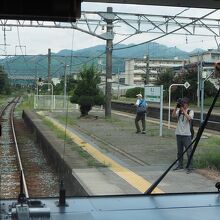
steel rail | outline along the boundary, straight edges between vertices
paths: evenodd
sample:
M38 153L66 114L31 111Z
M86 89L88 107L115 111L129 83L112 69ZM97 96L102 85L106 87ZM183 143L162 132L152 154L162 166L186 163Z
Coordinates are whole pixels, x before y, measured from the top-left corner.
M11 110L10 115L12 130L14 141L15 146L17 154L18 163L20 171L21 171L22 179L23 183L24 191L26 198L29 198L29 195L26 182L25 178L22 164L20 154L18 147L16 135L14 127L14 110L19 100L19 98L17 98L16 102L15 100L16 98L11 102L15 101L15 102Z

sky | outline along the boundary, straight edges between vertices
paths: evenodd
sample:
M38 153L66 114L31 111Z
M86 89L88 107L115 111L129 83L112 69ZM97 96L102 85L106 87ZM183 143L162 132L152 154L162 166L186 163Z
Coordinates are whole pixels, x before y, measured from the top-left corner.
M38 28L12 27L12 29L7 28L5 32L5 37L3 31L0 32L0 54L5 54L9 55L18 54L47 54L48 48L50 48L52 52L56 53L64 49L77 50L101 44L105 46L106 42L98 38L73 29ZM180 16L202 16L211 11L211 9L198 9L174 7L151 6L108 4L82 2L82 11L106 11L108 7L113 7L113 12L119 12L147 14L166 15L175 15L185 10ZM154 41L158 43L163 44L169 47L176 47L182 50L189 52L196 48L209 49L217 49L217 44L214 37L203 37L179 35L170 35ZM122 42L124 44L135 44L147 41L159 36L154 34L143 35L136 35ZM127 34L130 31L125 27L115 25L114 31L123 34ZM118 42L125 37L120 35L115 35L113 43ZM219 11L208 17L212 18L220 18L220 11ZM216 40L220 43L220 38ZM8 46L5 46L5 41Z

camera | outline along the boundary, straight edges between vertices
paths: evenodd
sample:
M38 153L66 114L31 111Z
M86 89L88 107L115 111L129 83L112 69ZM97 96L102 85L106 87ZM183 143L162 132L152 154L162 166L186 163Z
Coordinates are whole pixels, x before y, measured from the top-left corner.
M183 102L182 98L178 98L177 101L177 105L176 106L177 108L181 108L183 106Z

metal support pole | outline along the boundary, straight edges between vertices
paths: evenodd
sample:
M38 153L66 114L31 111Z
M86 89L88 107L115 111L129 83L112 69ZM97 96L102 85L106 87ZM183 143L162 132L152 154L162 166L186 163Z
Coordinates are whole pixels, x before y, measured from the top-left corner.
M49 47L48 52L48 83L50 83L51 79L51 50Z
M168 113L168 129L170 129L170 112L171 98L171 89L172 85L170 85L169 90L169 100Z
M64 76L64 108L66 108L66 72L67 66L65 63Z
M39 95L39 91L38 84L37 82L37 97Z
M117 96L118 100L120 95L119 94L119 88L120 84L119 83L120 83L119 74L119 67L118 69L118 89Z
M51 50L49 47L48 52L48 83L52 82L51 81ZM49 83L48 85L48 91L49 89Z
M200 102L201 106L201 110L200 123L204 122L203 121L204 103L204 80L202 76L203 70L203 64L202 59L201 57L200 66L200 83L201 99L201 104Z
M106 95L105 112L105 117L111 117L111 109L112 87L112 54L113 40L111 39L107 39L106 44ZM111 18L106 18L107 26L107 34L108 34L112 33L113 29L113 23ZM107 7L107 11L108 13L112 13L113 11L112 7Z
M203 120L204 106L204 79L201 79L201 113L200 122L202 125L204 118Z
M197 105L199 108L200 104L200 66L199 57L199 53L198 56L198 60L197 58L198 63L197 68Z
M162 129L163 123L163 85L161 85L160 88L160 137L162 137L162 131L163 127Z
M145 85L148 85L149 83L149 57L150 56L146 55L146 79L145 83L146 81Z

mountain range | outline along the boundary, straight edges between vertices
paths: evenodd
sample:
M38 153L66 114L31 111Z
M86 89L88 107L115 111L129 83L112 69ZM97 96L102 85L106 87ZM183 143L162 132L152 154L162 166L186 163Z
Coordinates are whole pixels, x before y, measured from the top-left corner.
M203 50L197 49L189 53L179 49L176 47L168 47L164 45L157 43L153 42L146 45L135 46L132 44L127 45L123 44L116 45L113 50L112 55L112 65L113 73L117 73L117 71L124 72L124 63L125 59L138 58L142 58L147 55L151 58L149 59L156 58L172 59L174 58L183 59L187 59L191 53L196 53ZM63 75L66 69L67 74L70 72L76 72L81 68L83 64L95 63L101 68L105 68L105 45L99 45L92 47L73 51L65 49L60 51L57 53L51 53L51 77L59 77ZM43 77L48 75L48 54L44 55L31 55L21 56L23 55L8 57L0 60L0 65L4 66L5 71L10 75L33 75L37 77ZM65 64L67 65L65 70ZM71 64L71 69L69 67Z

